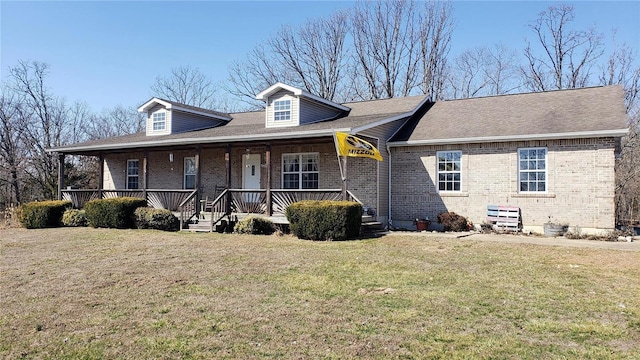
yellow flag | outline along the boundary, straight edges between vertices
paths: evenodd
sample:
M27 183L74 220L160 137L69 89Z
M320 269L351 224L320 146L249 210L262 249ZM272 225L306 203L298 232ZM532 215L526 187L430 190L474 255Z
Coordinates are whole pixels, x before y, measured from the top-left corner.
M370 143L353 135L342 132L335 132L337 147L339 155L343 156L358 157L366 157L375 159L379 161L384 161L379 151Z

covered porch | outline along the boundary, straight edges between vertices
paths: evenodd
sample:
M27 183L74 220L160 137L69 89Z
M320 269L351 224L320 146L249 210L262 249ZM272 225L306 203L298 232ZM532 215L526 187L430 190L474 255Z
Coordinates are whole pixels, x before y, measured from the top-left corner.
M152 148L121 152L114 151L89 154L97 157L99 165L98 178L99 189L74 189L65 187L63 174L65 154L59 154L59 198L71 201L75 208L82 208L86 202L95 199L119 197L136 197L145 199L150 207L170 210L178 216L183 227L195 226L208 228L211 232L224 217L247 214L284 218L286 208L292 203L303 200L348 200L363 203L353 192L347 190L347 184L341 180L338 161L332 139L317 138L312 140L272 143L239 143L222 146L204 146ZM139 168L131 169L131 159L139 159ZM139 188L130 190L131 184L137 184ZM278 160L273 162L274 153ZM300 187L294 188L299 180ZM290 158L296 160L289 163Z

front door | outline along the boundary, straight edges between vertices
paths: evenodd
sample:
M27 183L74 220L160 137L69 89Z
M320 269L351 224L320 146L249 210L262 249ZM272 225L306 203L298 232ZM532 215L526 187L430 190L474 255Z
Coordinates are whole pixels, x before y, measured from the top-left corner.
M260 169L261 154L247 154L242 156L243 160L243 189L260 189Z

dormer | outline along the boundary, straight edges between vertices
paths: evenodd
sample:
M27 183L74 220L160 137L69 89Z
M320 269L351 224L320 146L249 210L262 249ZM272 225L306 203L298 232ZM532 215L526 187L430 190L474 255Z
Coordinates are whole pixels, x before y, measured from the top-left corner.
M181 132L197 130L219 126L226 123L232 119L230 115L210 110L192 106L154 97L139 107L138 112L143 113L147 113L146 126L146 136L152 136L173 134Z
M350 111L350 108L344 106L322 98L312 94L304 90L278 82L256 95L256 99L265 101L266 105L265 114L265 124L266 128L286 127L296 126L334 119L342 116Z

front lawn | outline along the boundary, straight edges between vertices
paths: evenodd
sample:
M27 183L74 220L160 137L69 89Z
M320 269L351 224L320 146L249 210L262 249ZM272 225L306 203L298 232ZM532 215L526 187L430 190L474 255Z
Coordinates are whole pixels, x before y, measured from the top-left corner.
M100 359L105 358L151 359L218 359L287 358L301 359L398 358L640 358L640 252L632 252L395 235L369 240L338 242L315 242L298 240L289 236L264 236L170 233L147 230L123 230L76 228L34 230L16 229L0 230L0 358Z

